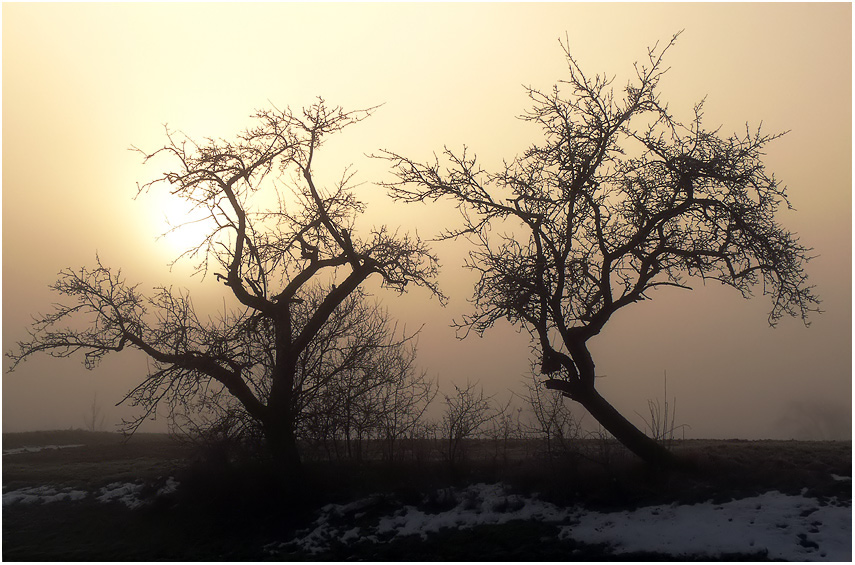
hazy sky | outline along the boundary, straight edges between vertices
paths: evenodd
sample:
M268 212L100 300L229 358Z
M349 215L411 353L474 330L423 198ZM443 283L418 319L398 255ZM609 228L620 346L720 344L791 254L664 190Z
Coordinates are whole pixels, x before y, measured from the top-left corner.
M385 148L422 160L443 147L471 147L488 168L523 151L539 132L515 118L529 107L522 84L546 89L565 76L566 65L558 40L565 37L584 70L615 75L620 86L649 46L686 29L667 59L671 69L661 83L661 96L679 118L690 118L693 104L706 95L706 123L728 133L762 121L767 132L791 130L768 148L767 165L788 187L794 211L781 217L818 256L807 269L826 310L808 329L792 318L768 328L769 299L743 300L737 292L717 286L658 291L653 300L624 309L591 344L602 394L639 425L649 399L662 396L663 374L668 374L668 396L677 398L677 423L689 424L686 437L797 438L848 437L851 429L851 83L851 4L842 4L141 4L3 4L3 183L3 351L23 337L32 312L47 311L55 297L46 289L60 269L93 264L95 255L147 289L160 284L188 287L199 304L220 304L216 280L187 280L181 270L170 273L165 265L181 247L181 239L154 241L166 228L164 214L180 221L182 206L161 192L134 198L137 185L163 172L158 163L145 167L130 145L152 150L164 143L163 123L195 137L230 137L248 124L251 111L271 105L299 108L320 96L349 110L384 103L375 116L332 139L316 159L316 175L333 181L352 163L371 209L359 225L400 224L428 236L455 217L444 207L394 206L373 183L391 179L385 165L364 155ZM460 269L462 248L440 244L442 289L453 298L445 309L418 289L403 297L382 296L391 313L412 328L425 324L420 343L420 363L444 385L478 379L491 393L522 392L528 369L528 342L508 326L500 326L481 339L456 340L448 322L466 312L473 276ZM112 424L128 411L112 407L146 372L145 358L133 353L109 358L97 371L87 372L77 360L33 359L3 378L3 431L79 427L96 392Z

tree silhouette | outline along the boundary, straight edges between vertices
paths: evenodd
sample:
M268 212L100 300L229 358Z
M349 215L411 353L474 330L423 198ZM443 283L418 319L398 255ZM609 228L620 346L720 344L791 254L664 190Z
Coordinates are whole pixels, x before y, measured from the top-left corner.
M676 40L679 33L663 48L654 45L620 94L616 94L610 78L586 75L562 42L570 75L547 92L527 88L533 108L521 117L542 127L544 139L494 173L484 171L466 148L457 153L445 148L443 160L421 163L386 150L381 156L393 162L398 180L388 185L393 197L406 202L426 202L446 198L455 202L463 218L462 226L443 232L441 239L467 238L473 246L467 266L479 274L473 297L474 311L456 324L464 331L482 333L502 318L528 330L542 357L541 373L550 376L546 385L581 403L615 437L643 459L662 465L673 461L671 454L632 425L595 390L594 362L587 346L619 309L648 298L660 287L690 288L690 279L717 280L749 297L756 288L773 298L768 321L773 325L784 315L799 316L807 325L807 316L819 306L803 270L809 251L775 220L780 204L789 206L783 185L764 169L763 148L781 135L750 130L725 137L703 125L703 101L695 106L693 120L683 125L660 100L657 87L664 73L663 56Z
M84 422L86 426L85 429L91 432L102 431L106 415L103 411L101 405L97 399L97 392L93 396L93 400L88 413L84 415Z
M378 274L383 286L402 293L410 283L427 288L436 297L445 300L434 282L438 261L421 239L377 226L359 237L355 221L365 208L350 189L351 173L346 172L335 186L327 189L315 185L313 170L317 151L328 136L370 116L373 109L348 112L319 100L299 113L274 109L256 112L253 125L231 141L208 139L199 143L166 128L167 144L151 154L139 150L146 162L157 157L170 157L172 170L139 188L140 193L163 187L192 205L212 228L205 238L179 257L195 260L198 274L213 273L239 305L215 317L200 317L186 292L163 287L147 298L115 272L97 262L96 267L62 271L52 289L71 300L36 319L28 339L7 355L13 360L11 370L31 355L42 352L63 358L82 351L87 368L95 366L107 354L130 347L144 351L153 362L149 375L127 398L145 408L145 414L129 424L131 431L163 402L173 409L215 389L232 396L262 429L276 464L292 478L298 478L301 468L295 432L310 376L303 372L308 351L318 348L327 323L370 275ZM57 328L67 321L85 329Z

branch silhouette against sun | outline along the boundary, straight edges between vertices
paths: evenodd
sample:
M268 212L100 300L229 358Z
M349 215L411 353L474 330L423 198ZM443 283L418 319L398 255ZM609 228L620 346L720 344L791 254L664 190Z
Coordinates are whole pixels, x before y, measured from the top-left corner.
M403 293L409 284L424 287L442 302L446 301L435 282L439 262L422 239L381 226L360 235L355 222L366 206L354 196L348 171L332 189L317 185L313 173L317 155L327 137L369 117L375 108L348 112L319 100L299 113L273 109L256 112L253 125L231 141L207 139L200 143L166 128L167 144L151 154L140 150L146 161L165 159L171 168L160 177L141 186L138 191L166 190L204 213L212 228L207 236L178 259L196 260L196 273L212 274L244 308L224 313L217 319L198 315L187 293L159 287L149 298L96 259L96 267L62 271L52 289L70 301L35 319L29 338L8 354L13 368L37 352L64 358L82 352L86 366L92 368L106 355L129 347L143 351L153 363L149 376L125 399L144 408L144 414L128 424L131 432L162 403L173 409L188 405L195 396L227 391L260 425L275 457L294 473L299 467L295 433L305 389L313 381L299 369L309 351L316 350L330 320L340 320L342 308L354 313L365 296L357 289L372 275L378 274L384 287ZM396 342L390 336L384 346L404 347L409 337Z
M582 403L609 432L646 460L664 462L670 457L596 393L594 363L587 344L620 308L651 297L654 290L663 287L690 289L694 280L716 280L748 297L757 289L773 299L768 321L773 325L786 315L800 317L807 325L810 312L818 312L818 301L803 269L810 251L776 221L779 206L789 206L784 186L766 170L762 160L764 147L781 136L750 129L725 137L703 125L703 101L695 106L692 121L681 124L660 99L657 85L666 71L662 59L680 34L663 47L652 47L643 62L634 64L634 76L619 93L606 76L585 74L563 41L569 75L548 91L526 88L533 107L520 118L541 126L544 138L495 173L483 170L467 147L458 152L445 148L442 155L425 164L387 150L380 156L392 162L398 181L386 184L393 198L406 202L454 201L463 223L440 234L441 239L467 238L472 246L466 266L479 274L472 299L474 311L455 324L465 335L472 331L481 334L503 318L528 331L542 356L541 374L553 376L545 384Z

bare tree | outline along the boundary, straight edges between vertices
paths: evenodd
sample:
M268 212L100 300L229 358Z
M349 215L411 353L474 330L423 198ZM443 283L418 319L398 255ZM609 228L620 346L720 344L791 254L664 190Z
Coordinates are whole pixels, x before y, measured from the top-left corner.
M88 431L92 432L101 431L105 421L106 415L103 411L102 405L97 401L97 392L93 396L93 400L88 413L84 417L84 422Z
M494 408L495 414L486 433L494 445L494 458L499 459L500 455L503 463L507 464L510 459L512 445L516 442L524 439L524 428L522 418L523 409L513 405L513 394L501 408Z
M28 338L9 354L13 368L31 355L43 352L63 358L82 351L86 367L94 367L105 355L131 347L145 352L153 362L151 372L125 399L144 408L141 418L128 424L131 430L163 403L173 410L185 406L200 394L215 398L233 397L252 420L260 425L275 462L289 478L299 478L301 466L296 439L297 423L311 372L301 366L311 348L317 347L329 319L367 278L376 273L385 287L402 293L409 283L425 287L441 300L445 299L434 284L438 261L420 239L380 226L358 235L356 220L365 208L351 190L351 173L346 172L338 183L327 189L316 185L313 173L317 152L327 137L370 116L373 109L348 112L319 100L301 112L273 109L256 112L253 125L231 141L208 139L200 143L167 129L167 144L153 153L140 151L146 161L161 157L170 159L171 171L140 187L140 193L162 188L191 204L210 228L208 236L180 257L196 261L197 273L214 275L238 306L213 317L199 316L186 292L159 287L150 298L98 261L96 267L62 271L52 289L70 301L36 320ZM84 329L58 329L58 324L72 321Z
M454 383L455 392L451 395L445 395L446 408L441 421L441 433L447 444L445 452L446 457L452 467L465 456L465 441L476 437L502 412L493 406L492 398L485 395L483 388L476 383L467 382L466 387L460 387Z
M371 439L384 440L392 450L395 441L417 422L435 393L436 387L416 366L416 334L399 336L396 326L391 323L387 312L376 304L370 304L358 289L333 315L312 347L305 351L298 366L302 377L298 430L300 436L323 448L331 445L336 455L361 460L364 443ZM339 440L344 444L343 454L338 451Z
M532 374L532 382L526 384L528 390L526 399L531 409L534 420L534 424L530 427L535 436L543 439L546 444L546 450L549 457L568 453L574 450L578 450L578 446L573 446L583 435L581 418L577 418L563 400L562 396L559 392L546 389L542 382L538 381L536 375Z
M382 442L383 449L382 456L389 461L395 459L400 440L410 437L417 431L429 406L437 395L438 387L434 381L428 379L426 371L417 371L414 365L416 351L414 346L411 350L387 356L382 362L377 363L379 372L389 376L385 386L378 388L374 403L374 422L376 438Z
M416 369L416 333L409 335L399 333L396 325L391 322L387 311L357 288L332 314L317 336L301 354L297 366L294 393L297 404L295 425L297 438L316 455L325 451L332 457L361 459L364 443L371 438L388 442L388 454L393 450L395 441L417 422L436 392L436 385ZM250 417L235 398L216 389L195 396L193 402L185 404L182 411L172 415L172 430L182 436L213 451L245 452L247 447L253 448L264 434L261 424ZM321 301L329 290L315 288L307 291L307 298L294 312L295 321L315 309L312 304ZM269 383L263 378L257 382L257 396L266 397Z
M587 345L619 309L652 297L652 291L663 287L690 288L690 279L717 280L749 297L756 288L773 298L768 321L773 325L785 314L800 317L806 324L809 313L818 311L818 301L803 270L809 252L775 217L781 204L789 206L783 185L763 167L764 147L780 136L751 129L725 137L703 125L703 103L697 104L689 124L680 123L660 100L657 87L665 71L662 58L676 37L665 48L653 47L619 94L606 76L585 74L564 44L569 76L548 92L527 88L534 107L521 118L542 126L544 139L494 173L483 170L469 151L455 152L445 148L443 164L438 158L424 164L391 152L383 153L395 166L399 181L388 184L392 195L403 202L422 202L450 198L462 213L463 226L445 231L443 238L467 237L473 246L467 266L480 274L474 290L474 312L458 323L461 330L482 333L502 318L528 330L542 357L541 374L551 376L546 385L581 403L611 434L644 460L663 465L674 461L666 449L637 429L596 391L594 363Z

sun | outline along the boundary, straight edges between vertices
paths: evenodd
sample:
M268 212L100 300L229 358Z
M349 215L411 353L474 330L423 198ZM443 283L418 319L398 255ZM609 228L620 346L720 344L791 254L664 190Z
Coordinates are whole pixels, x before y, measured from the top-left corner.
M165 195L160 197L153 198L148 203L144 231L151 234L156 252L171 261L176 259L181 255L202 245L207 237L211 235L216 228L214 221L206 212L198 209L194 210L189 203L170 195Z
M164 230L159 235L157 243L176 256L202 245L207 237L212 233L212 222L210 217L197 218L191 215L180 217L170 217L164 220Z

